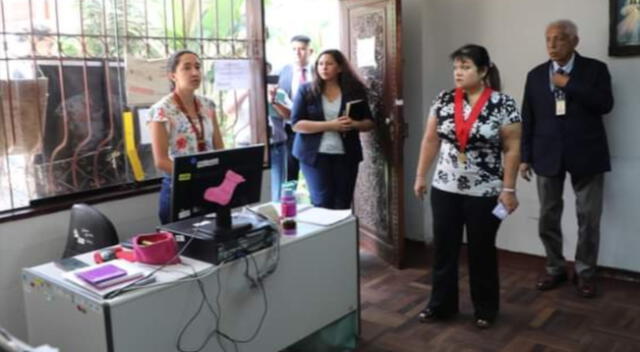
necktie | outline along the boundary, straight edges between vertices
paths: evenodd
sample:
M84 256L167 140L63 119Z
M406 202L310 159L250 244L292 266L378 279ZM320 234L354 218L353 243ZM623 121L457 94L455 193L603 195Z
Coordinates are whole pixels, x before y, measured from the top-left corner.
M300 71L299 83L302 84L306 82L306 69L304 66Z
M563 90L555 86L553 92L556 99L557 100L564 100L565 96L565 94ZM558 74L564 75L565 73L565 72L562 68L558 68L555 72Z

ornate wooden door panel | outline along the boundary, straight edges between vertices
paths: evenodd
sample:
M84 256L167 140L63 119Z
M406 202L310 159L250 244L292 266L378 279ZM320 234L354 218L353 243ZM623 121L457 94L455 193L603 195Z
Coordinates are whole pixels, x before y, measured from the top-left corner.
M404 122L402 117L401 86L400 8L399 0L341 0L342 20L342 49L365 82L370 92L370 103L376 124L375 130L361 135L364 159L360 166L354 199L354 209L359 218L361 238L361 244L397 267L401 265L404 246L403 184L402 156L404 136Z

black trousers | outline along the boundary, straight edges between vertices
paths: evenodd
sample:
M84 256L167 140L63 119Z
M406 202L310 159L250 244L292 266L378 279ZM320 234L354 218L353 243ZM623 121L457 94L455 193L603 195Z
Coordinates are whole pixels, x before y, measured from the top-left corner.
M499 285L497 255L495 244L496 235L501 221L491 213L497 202L497 197L476 197L447 192L431 187L431 199L433 219L434 247L435 255L432 274L432 293L428 306L440 316L449 316L458 312L459 297L458 292L458 265L460 248L462 243L463 229L467 232L468 263L469 279L471 298L475 311L475 318L494 320L499 310Z
M295 133L292 129L291 125L287 123L285 126L285 130L287 135L287 139L286 143L287 147L286 177L286 181L297 181L298 179L300 168L298 159L294 157L292 152L295 135Z

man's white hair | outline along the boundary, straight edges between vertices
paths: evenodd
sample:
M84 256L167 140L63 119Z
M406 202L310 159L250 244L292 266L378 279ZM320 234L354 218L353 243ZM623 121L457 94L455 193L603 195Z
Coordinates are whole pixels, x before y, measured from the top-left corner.
M552 22L547 25L547 30L552 27L559 27L563 29L563 32L570 36L572 38L577 38L578 36L578 29L576 24L570 20L564 19L560 19L562 20L557 20Z

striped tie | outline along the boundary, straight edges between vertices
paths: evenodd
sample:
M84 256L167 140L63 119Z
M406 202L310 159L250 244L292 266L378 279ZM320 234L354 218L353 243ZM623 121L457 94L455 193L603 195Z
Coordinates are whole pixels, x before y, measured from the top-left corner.
M304 84L306 81L306 67L302 67L300 71L299 83L302 84Z
M553 93L556 100L565 100L565 94L563 90L557 87L554 87ZM560 74L563 75L566 73L562 68L558 68L555 72L556 74Z

